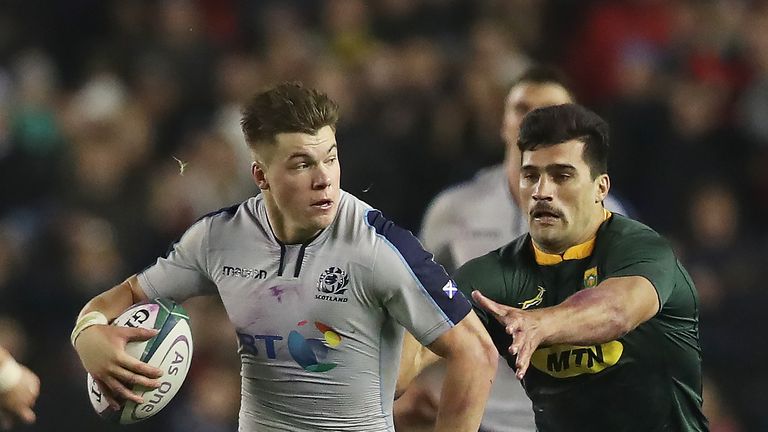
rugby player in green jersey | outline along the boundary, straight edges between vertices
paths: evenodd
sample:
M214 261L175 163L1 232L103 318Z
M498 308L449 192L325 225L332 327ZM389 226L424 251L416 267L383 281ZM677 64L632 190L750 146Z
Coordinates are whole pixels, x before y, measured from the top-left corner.
M643 224L604 209L603 202L611 185L607 174L608 126L600 117L579 105L568 104L534 110L524 118L517 144L522 154L520 177L521 205L528 214L529 232L500 249L466 263L455 275L460 290L470 295L496 345L523 384L532 401L538 431L707 431L707 422L702 413L702 379L698 324L698 298L690 277L677 260L669 244L659 234Z

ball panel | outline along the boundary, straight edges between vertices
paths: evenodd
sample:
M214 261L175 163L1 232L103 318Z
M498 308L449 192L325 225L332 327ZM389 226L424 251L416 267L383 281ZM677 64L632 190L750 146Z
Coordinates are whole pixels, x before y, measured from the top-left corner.
M143 404L127 403L121 417L121 423L125 424L137 422L153 415L163 409L178 392L189 370L193 349L188 322L180 318L172 328L162 339L162 342L146 362L163 370L164 374L160 379L162 385L155 389L149 389L139 386L133 388L138 393L145 391L142 395L145 402Z

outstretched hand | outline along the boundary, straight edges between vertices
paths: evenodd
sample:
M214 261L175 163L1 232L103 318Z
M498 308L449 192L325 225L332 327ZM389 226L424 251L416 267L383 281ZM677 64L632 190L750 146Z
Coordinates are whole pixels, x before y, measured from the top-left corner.
M530 364L531 357L540 344L547 338L539 314L498 303L484 296L476 289L472 294L472 298L478 305L491 314L505 329L506 333L513 337L513 343L508 349L510 353L516 356L515 366L517 379L522 380Z

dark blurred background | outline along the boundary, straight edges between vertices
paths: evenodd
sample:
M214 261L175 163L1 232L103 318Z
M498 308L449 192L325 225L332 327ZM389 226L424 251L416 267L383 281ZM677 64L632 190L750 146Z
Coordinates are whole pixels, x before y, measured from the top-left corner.
M670 238L696 282L701 298L701 329L706 380L705 405L714 432L768 431L768 346L765 335L768 218L768 2L743 0L326 0L3 0L0 4L0 342L42 377L37 425L19 430L119 430L101 421L89 407L84 372L67 340L78 311L88 299L151 263L198 217L256 193L249 176L250 161L239 128L239 106L249 95L274 82L297 79L328 92L341 104L342 116L338 131L342 164L342 186L416 232L427 204L438 191L503 158L503 145L499 133L504 100L510 81L534 61L555 65L567 73L579 101L606 117L613 128L612 191L630 205L635 216ZM196 344L195 363L181 394L159 415L126 431L236 431L239 389L235 336L215 299L189 301ZM174 157L188 163L183 176Z

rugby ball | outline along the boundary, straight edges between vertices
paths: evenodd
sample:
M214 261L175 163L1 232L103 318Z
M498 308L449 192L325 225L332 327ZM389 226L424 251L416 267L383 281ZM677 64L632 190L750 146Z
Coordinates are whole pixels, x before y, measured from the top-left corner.
M179 390L186 376L190 366L193 348L188 314L182 306L169 299L155 299L131 306L113 321L112 325L133 327L152 328L160 330L156 336L146 341L129 342L126 346L126 353L152 366L160 368L165 374L159 379L161 384L156 390L139 385L133 386L132 391L142 397L145 403L139 404L132 401L125 401L117 411L110 409L108 403L90 373L87 377L87 389L92 406L99 415L113 422L124 424L129 424L144 420L156 414L164 408Z

